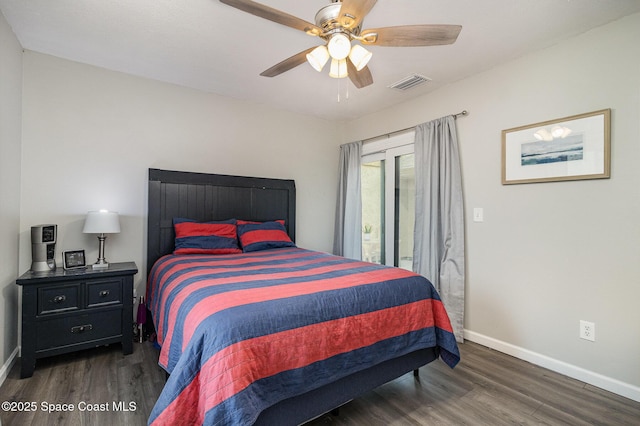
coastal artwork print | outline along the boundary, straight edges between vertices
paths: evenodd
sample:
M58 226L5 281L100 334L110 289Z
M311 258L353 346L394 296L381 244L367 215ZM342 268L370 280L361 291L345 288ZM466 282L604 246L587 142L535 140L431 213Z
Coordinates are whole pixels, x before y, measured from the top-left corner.
M583 135L571 135L564 138L550 141L537 141L521 144L521 166L544 164L557 162L576 161L583 160L584 156L584 148Z
M502 185L513 184L610 178L610 135L611 109L597 111L523 126L502 131Z

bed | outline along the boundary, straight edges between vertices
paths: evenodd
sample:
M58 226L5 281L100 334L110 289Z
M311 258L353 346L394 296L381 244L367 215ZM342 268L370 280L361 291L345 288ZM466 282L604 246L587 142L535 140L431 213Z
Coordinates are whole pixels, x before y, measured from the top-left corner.
M459 353L446 312L436 292L427 280L408 271L347 259L295 246L295 184L292 180L243 177L149 169L148 264L147 300L161 347L159 363L170 375L149 419L149 424L200 424L215 425L242 424L277 425L301 424L333 409L370 390L439 358L453 368L459 360ZM200 245L183 245L183 237L191 244L204 225L225 231L235 227L239 250L227 245L227 233L201 253Z

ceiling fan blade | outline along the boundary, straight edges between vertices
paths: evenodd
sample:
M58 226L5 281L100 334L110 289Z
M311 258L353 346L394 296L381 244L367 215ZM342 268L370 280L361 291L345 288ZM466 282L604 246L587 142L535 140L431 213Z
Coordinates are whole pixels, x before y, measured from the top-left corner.
M313 36L317 36L323 32L321 28L313 24L302 19L262 4L249 0L219 0L223 3L243 11L268 20L296 29L303 31Z
M358 27L364 18L378 1L376 0L343 0L340 10L338 21L345 28L354 28Z
M360 34L363 43L379 46L423 46L444 45L451 44L455 42L462 28L460 25L409 25L407 26L388 27L373 29L367 29Z
M264 71L259 75L269 77L274 77L285 72L290 70L306 62L306 55L316 48L315 46L308 49L290 57L284 60L268 69Z
M373 80L372 75L368 67L366 66L359 71L357 71L355 67L349 58L347 58L347 68L348 76L354 85L358 88L362 88L372 84Z

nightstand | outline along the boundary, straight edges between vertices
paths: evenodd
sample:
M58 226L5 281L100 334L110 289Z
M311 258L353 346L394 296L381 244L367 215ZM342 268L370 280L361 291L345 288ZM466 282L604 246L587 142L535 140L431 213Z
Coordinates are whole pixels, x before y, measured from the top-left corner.
M133 277L139 270L134 262L110 263L108 268L98 269L65 270L60 268L50 272L27 272L16 280L16 284L22 286L22 332L21 355L21 378L31 377L35 368L36 359L90 348L108 344L121 342L124 355L133 353Z

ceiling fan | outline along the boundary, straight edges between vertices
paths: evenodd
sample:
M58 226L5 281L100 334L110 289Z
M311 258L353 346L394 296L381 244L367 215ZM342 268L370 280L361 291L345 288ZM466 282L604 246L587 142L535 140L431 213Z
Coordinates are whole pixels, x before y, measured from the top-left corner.
M315 16L315 24L281 11L251 0L219 0L223 3L243 11L301 31L323 40L325 44L307 49L282 61L261 73L262 76L273 77L283 73L307 61L319 72L331 58L330 76L337 78L348 77L358 89L373 84L373 78L367 64L372 54L361 45L388 46L393 47L447 45L455 42L462 28L458 25L412 25L366 29L362 29L363 19L376 3L377 0L332 0L330 4L320 9ZM351 45L354 40L360 43Z

